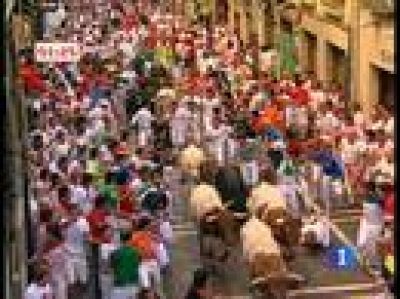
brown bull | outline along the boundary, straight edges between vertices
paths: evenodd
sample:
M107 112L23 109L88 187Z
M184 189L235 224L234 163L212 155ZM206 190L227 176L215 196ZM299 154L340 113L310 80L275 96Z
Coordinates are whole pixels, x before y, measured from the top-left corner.
M210 264L215 268L218 268L224 264L231 253L231 250L239 243L240 237L239 233L240 227L236 221L233 214L228 211L219 209L215 209L209 212L200 220L199 229L200 255Z
M303 278L298 275L287 272L285 263L281 256L269 255L263 253L255 254L254 261L250 264L250 276L252 280L252 290L256 293L260 295L260 298L269 298L280 299L286 297L286 292L289 290L298 288L303 281Z
M282 249L283 253L283 257L288 261L294 258L294 249L298 246L300 238L301 232L301 220L293 218L286 210L282 209L278 209L268 210L266 205L259 209L258 214L258 218L271 227L275 240L279 243Z

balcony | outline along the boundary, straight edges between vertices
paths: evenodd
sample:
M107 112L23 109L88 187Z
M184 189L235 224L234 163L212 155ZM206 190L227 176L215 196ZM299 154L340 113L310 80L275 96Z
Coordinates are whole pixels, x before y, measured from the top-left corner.
M309 15L313 15L317 9L317 0L301 0L299 4L299 6L302 10L304 12L308 13Z
M304 8L316 8L317 6L317 0L301 0L300 2L300 6Z
M323 15L329 20L330 20L335 23L337 22L340 23L344 21L345 15L345 1L343 0L321 0L321 4L323 8Z
M370 10L373 15L380 17L392 17L394 16L394 12L395 0L364 0L364 7Z
M299 5L301 1L299 0L285 0L287 1L282 1L282 6L286 9L294 9L299 6Z

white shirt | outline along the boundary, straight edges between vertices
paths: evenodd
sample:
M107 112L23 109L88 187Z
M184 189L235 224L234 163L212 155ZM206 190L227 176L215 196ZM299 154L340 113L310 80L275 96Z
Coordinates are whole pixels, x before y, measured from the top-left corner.
M323 116L319 123L320 127L321 130L328 133L339 128L340 126L339 120L338 119L332 112L328 111L325 116Z
M394 148L394 141L391 139L389 139L385 141L384 147L386 151L390 153L391 152L393 152Z
M376 239L380 236L381 228L382 230L382 225L378 223L372 223L368 221L366 217L363 217L360 221L360 223L357 240L357 246L362 247L366 246L366 245L370 244L372 245Z
M170 222L166 221L162 221L160 225L160 232L164 241L168 244L169 244L172 242L173 238L173 230L171 225Z
M80 169L81 169L81 165L79 161L78 160L74 160L70 162L68 168L68 174L70 174L74 171Z
M86 236L89 232L89 225L85 218L83 217L79 217L76 221L70 224L66 230L66 238L65 242L67 247L71 253L84 254L85 252L85 242Z
M365 153L367 151L368 147L367 148L367 143L364 137L360 137L362 138L358 138L355 143L356 143L356 148L359 153Z
M301 107L297 109L297 124L301 126L307 126L308 124L308 120L307 109L305 107Z
M373 152L377 151L379 148L379 143L377 142L369 142L368 141L367 146L368 151L372 153Z
M389 163L386 158L383 158L379 160L373 168L372 171L380 171L388 175L393 178L394 176L394 172L395 168L393 163Z
M285 109L285 115L286 125L288 126L295 123L296 117L296 111L295 107L291 106L287 106Z
M384 124L382 120L377 120L379 121L376 121L370 124L370 129L374 131L375 131L379 130L384 129Z
M361 112L356 112L353 117L354 123L357 127L363 127L365 123L365 118L363 113Z
M49 165L49 171L52 173L58 174L60 171L58 167L57 163L54 159Z
M60 156L67 156L69 151L70 146L69 145L67 142L63 142L65 143L58 144L57 149L57 154Z
M390 117L388 121L386 123L384 127L385 131L385 133L391 136L395 135L394 134L394 117Z
M178 128L186 128L192 116L190 111L185 107L181 106L176 109L174 116L172 120L172 126Z
M35 99L32 104L34 110L39 111L40 111L41 107L41 103L40 99Z
M164 267L168 265L170 260L169 257L168 253L165 246L162 242L161 242L157 244L156 252L157 254L157 258L158 262L161 267Z
M81 211L86 212L90 211L92 207L92 205L94 197L94 189L91 188L88 190L82 186L77 185L79 186L72 186L70 187L71 197L71 202L78 205Z
M65 243L63 243L50 251L48 254L48 258L50 266L50 272L52 277L58 277L63 276L67 277L67 266L69 258L68 254L69 250L66 249Z
M141 108L132 118L131 121L132 124L138 124L139 129L151 129L151 123L153 119L153 117L150 110L144 107L145 108Z
M347 163L352 163L355 161L357 149L357 144L354 142L353 144L349 143L348 139L344 138L342 139L341 148L341 152L343 161L344 161Z

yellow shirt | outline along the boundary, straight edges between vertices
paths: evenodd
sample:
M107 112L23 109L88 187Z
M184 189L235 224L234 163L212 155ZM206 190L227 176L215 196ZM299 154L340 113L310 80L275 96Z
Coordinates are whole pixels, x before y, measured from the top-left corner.
M389 255L385 257L385 259L384 263L385 267L389 272L392 275L394 275L394 255Z

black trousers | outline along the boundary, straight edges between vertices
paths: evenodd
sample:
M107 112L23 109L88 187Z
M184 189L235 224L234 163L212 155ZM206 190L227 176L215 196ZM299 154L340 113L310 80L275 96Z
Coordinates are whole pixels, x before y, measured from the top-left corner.
M91 243L90 245L89 266L89 298L91 299L95 299L102 298L100 280L100 245L95 243Z
M272 162L274 169L276 170L278 169L280 165L282 160L283 160L283 152L280 150L269 150L268 153L268 155Z

